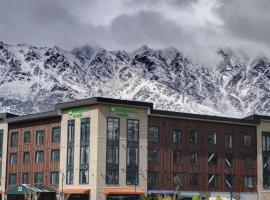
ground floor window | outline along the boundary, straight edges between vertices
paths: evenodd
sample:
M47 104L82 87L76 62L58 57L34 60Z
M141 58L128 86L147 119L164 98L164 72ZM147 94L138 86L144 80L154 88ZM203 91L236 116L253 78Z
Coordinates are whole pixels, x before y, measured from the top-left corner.
M148 188L150 189L154 189L158 188L159 184L159 173L157 172L148 172Z

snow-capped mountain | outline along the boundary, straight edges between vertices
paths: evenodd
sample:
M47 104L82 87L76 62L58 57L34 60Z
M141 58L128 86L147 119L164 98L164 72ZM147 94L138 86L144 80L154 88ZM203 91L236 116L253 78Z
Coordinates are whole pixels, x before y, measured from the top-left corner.
M40 48L24 44L10 45L0 41L0 112L9 112L23 114L51 110L56 103L72 100L98 96L145 101L153 102L156 109L160 109L204 114L221 115L236 117L242 117L255 112L263 114L270 113L270 62L268 58L262 57L254 59L242 59L231 51L221 49L218 53L223 59L216 68L210 68L206 66L195 64L175 48L170 48L162 50L157 50L144 46L131 53L123 51L108 51L102 48L94 48L87 46L75 49L69 52L56 47L49 48L45 47Z

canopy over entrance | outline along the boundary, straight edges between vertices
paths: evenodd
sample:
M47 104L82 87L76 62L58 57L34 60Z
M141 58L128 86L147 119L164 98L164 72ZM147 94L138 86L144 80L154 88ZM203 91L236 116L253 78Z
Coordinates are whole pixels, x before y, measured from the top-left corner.
M8 195L21 195L28 194L45 193L55 193L55 190L52 189L45 186L41 184L32 185L28 184L21 184L7 190L6 193Z

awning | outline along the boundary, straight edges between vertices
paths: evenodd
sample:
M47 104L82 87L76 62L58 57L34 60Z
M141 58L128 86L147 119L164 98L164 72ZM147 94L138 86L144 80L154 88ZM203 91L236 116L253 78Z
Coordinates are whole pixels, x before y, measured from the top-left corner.
M109 195L120 194L124 195L135 194L141 195L145 193L144 192L142 189L138 188L137 187L135 191L135 188L107 188L105 189L104 190L104 194Z
M90 194L90 189L88 188L64 188L63 191L65 194ZM62 192L62 190L60 189L57 191Z
M11 188L5 192L6 194L11 195L17 195L21 194L23 195L28 194L45 193L53 193L56 191L52 189L45 186L41 184L34 185L26 184L22 184Z

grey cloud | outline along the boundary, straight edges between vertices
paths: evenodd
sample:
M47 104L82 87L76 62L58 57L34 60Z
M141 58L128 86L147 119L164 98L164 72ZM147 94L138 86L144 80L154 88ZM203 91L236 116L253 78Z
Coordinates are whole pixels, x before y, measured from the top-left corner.
M228 32L234 36L240 39L244 39L251 40L263 43L270 45L270 25L269 27L270 21L270 4L269 0L225 0L227 1L222 1L222 5L217 11L223 20L225 24L225 28Z

